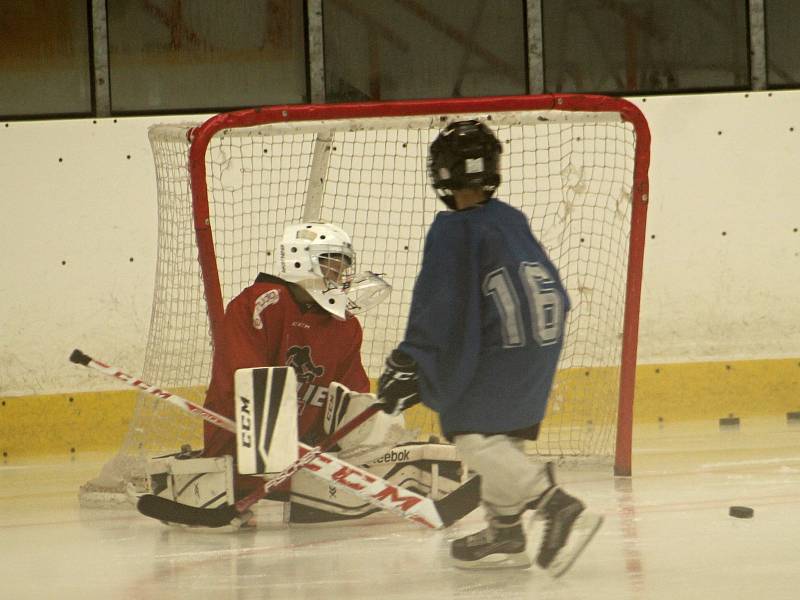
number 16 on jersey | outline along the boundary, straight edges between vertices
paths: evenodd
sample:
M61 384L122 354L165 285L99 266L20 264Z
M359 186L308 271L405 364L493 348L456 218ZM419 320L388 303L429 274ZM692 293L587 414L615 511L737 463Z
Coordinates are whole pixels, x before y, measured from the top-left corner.
M559 341L563 333L566 298L565 293L547 267L540 262L521 262L516 273L512 274L505 266L489 272L484 279L482 289L484 295L493 298L502 323L503 348L524 347L529 341L524 325L523 310L529 311L531 327L530 333L533 340L540 347L552 345ZM511 278L518 275L525 296L522 303Z

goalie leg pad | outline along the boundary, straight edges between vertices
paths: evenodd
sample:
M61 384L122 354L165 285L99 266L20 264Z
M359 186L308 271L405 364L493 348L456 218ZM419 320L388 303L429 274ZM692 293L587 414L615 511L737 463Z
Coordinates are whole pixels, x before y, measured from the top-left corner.
M412 443L384 449L380 456L362 467L392 483L437 500L459 487L465 479L462 465L453 446L446 444ZM300 470L292 479L289 523L320 523L363 518L380 510L347 490L333 486Z
M213 458L181 458L181 454L151 459L148 463L146 469L148 480L149 493L193 507L206 508L213 508L226 504L235 503L233 482L234 472L232 456L225 456Z
M407 488L437 500L455 490L467 479L465 470L454 446L450 444L428 443L406 443L389 449L369 463L364 465L369 471L396 484Z

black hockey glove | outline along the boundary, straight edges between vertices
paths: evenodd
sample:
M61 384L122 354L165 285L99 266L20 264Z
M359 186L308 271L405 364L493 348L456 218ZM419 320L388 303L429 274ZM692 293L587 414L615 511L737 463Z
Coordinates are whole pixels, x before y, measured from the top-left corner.
M378 399L383 402L382 412L392 415L397 415L406 409L420 402L417 369L416 363L411 357L399 350L395 349L386 360L385 368L378 381Z

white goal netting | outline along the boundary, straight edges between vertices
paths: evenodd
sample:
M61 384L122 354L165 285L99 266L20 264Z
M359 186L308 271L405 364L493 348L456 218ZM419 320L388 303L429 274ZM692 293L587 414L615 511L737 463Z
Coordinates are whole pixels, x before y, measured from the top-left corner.
M157 275L143 379L201 403L210 375L213 327L222 307L262 272L272 272L283 226L308 218L332 222L352 233L359 269L381 273L394 287L389 299L360 318L364 328L363 361L370 377L377 378L386 356L402 337L426 231L436 212L443 209L429 185L426 162L429 144L448 121L464 118L484 118L502 142L501 183L496 196L525 211L536 234L559 269L572 301L562 359L541 436L530 452L557 457L582 457L614 460L617 430L621 366L632 354L623 352L623 339L638 316L638 280L629 280L632 226L644 229L643 217L635 219L634 206L646 203L646 162L636 160L646 149L641 127L605 104L596 110L538 110L496 111L497 102L483 110L453 102L453 110L421 115L357 118L355 108L339 119L289 121L240 127L233 114L209 140L203 155L204 176L189 159L192 126L155 126L148 131L156 166L159 218ZM145 457L179 449L182 444L201 445L202 422L156 399L140 396L123 446L101 474L82 488L82 499L117 493L129 483L140 485ZM206 240L214 239L199 262L195 220L203 229L205 207L193 216L191 170L195 170L195 202L208 195ZM416 407L407 412L407 425L429 435L438 431L436 416L423 407ZM629 284L636 294L625 317ZM634 235L634 249L643 243L643 232ZM251 112L242 123L254 120Z

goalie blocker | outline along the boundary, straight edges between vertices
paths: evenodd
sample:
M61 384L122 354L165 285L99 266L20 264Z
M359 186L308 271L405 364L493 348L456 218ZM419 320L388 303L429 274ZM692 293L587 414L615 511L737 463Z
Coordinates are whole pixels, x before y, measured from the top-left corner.
M297 381L294 369L288 367L262 368L237 369L234 377L237 454L237 468L240 474L260 474L281 472L298 459L298 434Z

